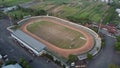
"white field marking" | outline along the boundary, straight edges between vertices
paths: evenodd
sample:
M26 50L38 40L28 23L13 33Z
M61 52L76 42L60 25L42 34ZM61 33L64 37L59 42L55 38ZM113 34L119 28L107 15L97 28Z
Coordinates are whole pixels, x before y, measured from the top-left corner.
M86 40L86 38L82 37L80 37L81 39Z

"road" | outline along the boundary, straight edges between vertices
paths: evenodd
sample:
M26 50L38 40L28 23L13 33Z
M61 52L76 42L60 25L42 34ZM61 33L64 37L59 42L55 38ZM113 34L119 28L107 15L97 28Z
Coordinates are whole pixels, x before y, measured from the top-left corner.
M24 8L28 8L36 4L38 4L42 1L36 0L32 0L32 1L20 4L18 5Z
M89 62L88 61L87 68L108 68L108 65L113 63L119 65L120 65L120 60L119 62L120 54L120 53L116 53L114 49L115 38L112 37L107 34L109 33L105 33L105 47L103 47L99 53Z
M9 31L6 30L7 27L10 26L10 21L7 19L0 19L0 54L4 55L7 54L10 60L14 60L17 61L21 58L25 58L26 60L27 61L28 61L32 59L34 61L29 64L33 67L31 68L61 68L59 66L52 62L48 62L50 63L46 62L47 60L47 58L41 57L36 57L32 56L29 52L24 49L16 44L12 39L12 37L10 35Z

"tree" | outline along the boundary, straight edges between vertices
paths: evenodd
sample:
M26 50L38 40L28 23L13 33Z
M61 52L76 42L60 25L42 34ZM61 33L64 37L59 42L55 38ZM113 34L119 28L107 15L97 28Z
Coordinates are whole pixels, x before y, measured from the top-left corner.
M25 62L25 59L21 58L20 58L19 63L20 61L20 65L24 68L31 68L31 67L26 60Z
M1 1L3 2L4 0Z
M87 59L89 60L93 58L92 54L88 53L87 54Z
M36 15L46 15L48 13L44 10L35 10L34 13Z
M120 51L120 42L116 42L114 48L116 49L114 50Z
M120 36L117 36L116 38L119 43L120 41Z
M68 58L70 58L67 60L71 63L77 60L77 56L75 55L70 54Z

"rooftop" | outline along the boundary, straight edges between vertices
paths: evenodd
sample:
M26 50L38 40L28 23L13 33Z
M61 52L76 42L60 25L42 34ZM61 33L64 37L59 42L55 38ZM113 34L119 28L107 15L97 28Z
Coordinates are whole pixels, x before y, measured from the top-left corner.
M19 30L14 31L13 34L18 38L27 44L32 48L39 52L41 52L46 46L35 39L25 33L18 29Z

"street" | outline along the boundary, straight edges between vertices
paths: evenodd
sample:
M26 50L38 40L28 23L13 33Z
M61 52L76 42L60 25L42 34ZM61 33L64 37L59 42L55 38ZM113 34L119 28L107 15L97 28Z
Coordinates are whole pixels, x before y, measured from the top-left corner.
M111 64L115 64L120 65L120 60L119 62L120 54L120 53L116 53L114 49L115 38L114 38L110 36L106 33L104 33L105 35L105 47L103 47L99 53L90 61L89 62L87 65L87 68L108 68L108 65Z
M6 28L9 26L10 26L10 22L8 18L5 19L0 19L0 54L2 55L6 55L7 54L9 59L12 60L18 61L20 58L23 58L27 61L34 60L29 64L33 67L31 68L61 68L59 66L52 62L49 62L48 64L47 59L48 58L40 57L32 56L30 53L21 47L16 43L13 41L11 36L10 35L9 30L8 32Z

